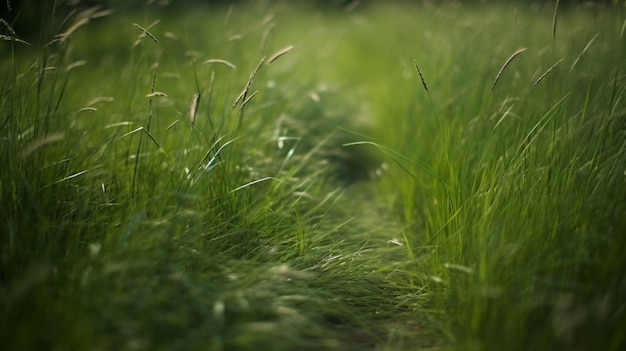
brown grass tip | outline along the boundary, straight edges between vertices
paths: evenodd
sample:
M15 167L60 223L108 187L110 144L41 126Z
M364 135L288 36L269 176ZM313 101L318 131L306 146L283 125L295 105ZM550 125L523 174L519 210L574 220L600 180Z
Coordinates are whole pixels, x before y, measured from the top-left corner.
M227 66L233 69L236 69L236 66L230 62L222 59L209 59L205 61L204 64L208 64L219 63Z
M195 124L197 110L198 108L200 98L200 94L196 92L192 98L189 108L189 120L192 125Z
M293 49L294 47L295 46L291 45L280 50L274 54L269 58L267 63L270 64Z

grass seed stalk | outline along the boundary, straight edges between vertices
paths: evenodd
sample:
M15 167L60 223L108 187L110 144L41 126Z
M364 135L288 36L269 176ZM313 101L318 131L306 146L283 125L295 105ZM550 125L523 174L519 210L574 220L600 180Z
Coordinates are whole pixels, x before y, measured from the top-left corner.
M493 91L494 88L500 79L502 75L505 70L511 63L515 58L527 50L527 48L521 48L516 51L508 58L499 71L496 76L490 88L490 91Z

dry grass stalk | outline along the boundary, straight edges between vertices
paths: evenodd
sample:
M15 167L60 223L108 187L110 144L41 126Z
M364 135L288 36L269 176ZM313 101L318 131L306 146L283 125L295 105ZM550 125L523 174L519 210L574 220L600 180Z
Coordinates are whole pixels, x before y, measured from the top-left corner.
M294 46L292 45L289 46L284 48L280 50L271 56L268 61L268 64L270 64L285 54L292 50Z
M149 111L147 127L146 129L149 134L150 131L151 124L153 113L152 109L152 105L153 97L152 96L155 92L156 79L157 75L157 70L155 69L153 76L151 87L151 93L148 95L149 99Z
M97 108L91 107L84 107L79 110L79 112L96 112L97 110Z
M239 102L240 101L242 100L247 93L247 91L248 87L244 88L244 89L236 99L232 106L233 110Z
M76 30L90 22L90 18L88 17L83 17L72 24L69 29L62 33L58 35L57 34L57 39L62 42L68 39Z
M12 36L9 36L0 34L0 39L8 41L12 41L24 44L30 46L30 43Z
M75 68L85 65L88 62L85 60L79 60L69 64L66 68L66 72L68 72L74 69Z
M541 82L553 69L563 61L563 59L560 59L543 73L535 82L533 85L534 86L535 86Z
M258 90L256 91L255 91L246 99L245 100L240 107L240 110L242 110L248 103L249 102L258 94Z
M155 43L159 43L158 39L153 35L146 29L135 23L133 23L133 25L143 32L146 35L152 39Z
M179 39L177 35L175 33L168 31L164 33L164 35L165 37L174 41L177 41Z
M0 18L0 23L2 23L8 30L11 34L10 36L4 35L0 35L0 39L10 41L18 42L30 46L30 43L27 42L23 40L19 39L16 33L10 24L4 20L5 19Z
M424 78L418 65L416 60L414 58L414 64L420 78L422 85L426 92L428 92L428 88Z
M167 97L169 96L165 93L156 91L146 95L147 98L160 97Z
M204 64L208 64L217 63L223 64L233 69L236 69L236 66L230 62L222 59L209 59L205 61Z
M179 121L179 119L177 119L165 128L167 129L165 130L169 130L175 126Z
M48 135L41 139L34 142L24 149L21 153L22 158L28 156L38 149L48 144L60 141L64 139L65 135L64 133L54 133Z
M492 91L499 80L504 71L507 67L516 57L528 49L526 48L523 48L519 49L510 56L503 65L497 74L491 87L490 86L490 91Z
M102 17L107 16L115 11L111 10L103 10L101 11L97 11L90 15L90 18L93 19Z
M231 4L227 10L224 20L224 24L227 24L229 21L233 13L235 6L235 4Z
M237 98L233 104L232 107L233 108L241 101L246 101L246 98L250 88L256 75L258 71L265 61L266 57L263 57L255 69L251 74L247 83L245 87L241 93Z
M110 10L106 10L98 11L100 8L100 6L94 6L92 7L80 12L76 16L76 21L64 32L55 36L55 39L48 43L47 46L52 44L58 41L63 42L69 38L76 30L90 22L91 19L97 18L109 15L114 11ZM64 23L69 20L73 13L65 19Z
M17 35L10 24L6 21L4 19L0 18L0 23L2 23L9 31L14 37L17 37Z
M556 32L557 20L559 4L559 0L556 0L554 12L553 16L552 27L552 34L553 40L554 40L556 36Z
M196 92L192 98L189 108L189 120L192 126L193 125L195 124L197 110L198 108L200 98L200 94Z
M572 71L578 63L582 57L588 50L592 44L598 36L598 34L596 34L587 44L570 67L570 71Z
M274 19L275 15L276 14L270 13L263 18L260 23L259 28L263 27L268 24Z
M114 97L108 96L101 96L103 97L98 97L91 100L87 103L87 106L92 106L92 105L104 102L110 102L114 101Z
M270 33L275 26L272 22L264 32L261 40L260 47L260 52L264 52L268 38L269 38Z

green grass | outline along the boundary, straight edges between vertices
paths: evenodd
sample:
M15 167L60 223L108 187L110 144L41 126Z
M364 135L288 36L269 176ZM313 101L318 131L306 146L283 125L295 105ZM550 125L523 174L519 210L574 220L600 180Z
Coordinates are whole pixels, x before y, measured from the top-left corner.
M40 9L41 31L21 35L20 11L12 13L1 33L30 43L6 40L0 43L0 192L0 337L2 349L243 350L410 350L424 348L459 350L621 350L626 344L626 269L626 196L625 5L561 6L553 38L554 5L438 5L395 3L367 3L352 9L277 2L223 7L182 6L99 9ZM293 49L269 64L273 55L292 44ZM512 54L521 48L527 49L505 64Z

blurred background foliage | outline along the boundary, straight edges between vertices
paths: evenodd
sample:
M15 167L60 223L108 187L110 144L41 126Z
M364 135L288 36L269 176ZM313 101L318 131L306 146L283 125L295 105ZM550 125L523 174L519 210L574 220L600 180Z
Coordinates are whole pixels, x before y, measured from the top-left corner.
M283 0L264 0L260 1L242 0L148 0L136 1L114 0L49 0L45 1L33 0L6 0L0 7L0 17L9 22L23 39L31 43L37 43L42 36L42 31L49 28L43 28L44 19L49 19L51 12L61 20L70 13L89 7L98 6L119 11L136 11L150 9L156 10L163 9L178 11L183 11L191 5L196 6L229 6L247 3L288 3L293 6L296 2ZM556 1L516 0L445 0L441 1L425 0L395 0L395 2L411 4L420 3L428 7L453 4L459 5L490 4L502 4L506 3L518 6L529 6L539 9L546 6L553 7ZM310 6L329 11L352 11L376 3L376 0L297 0L298 6ZM589 7L599 7L619 3L626 3L626 0L559 0L560 7L574 4Z

